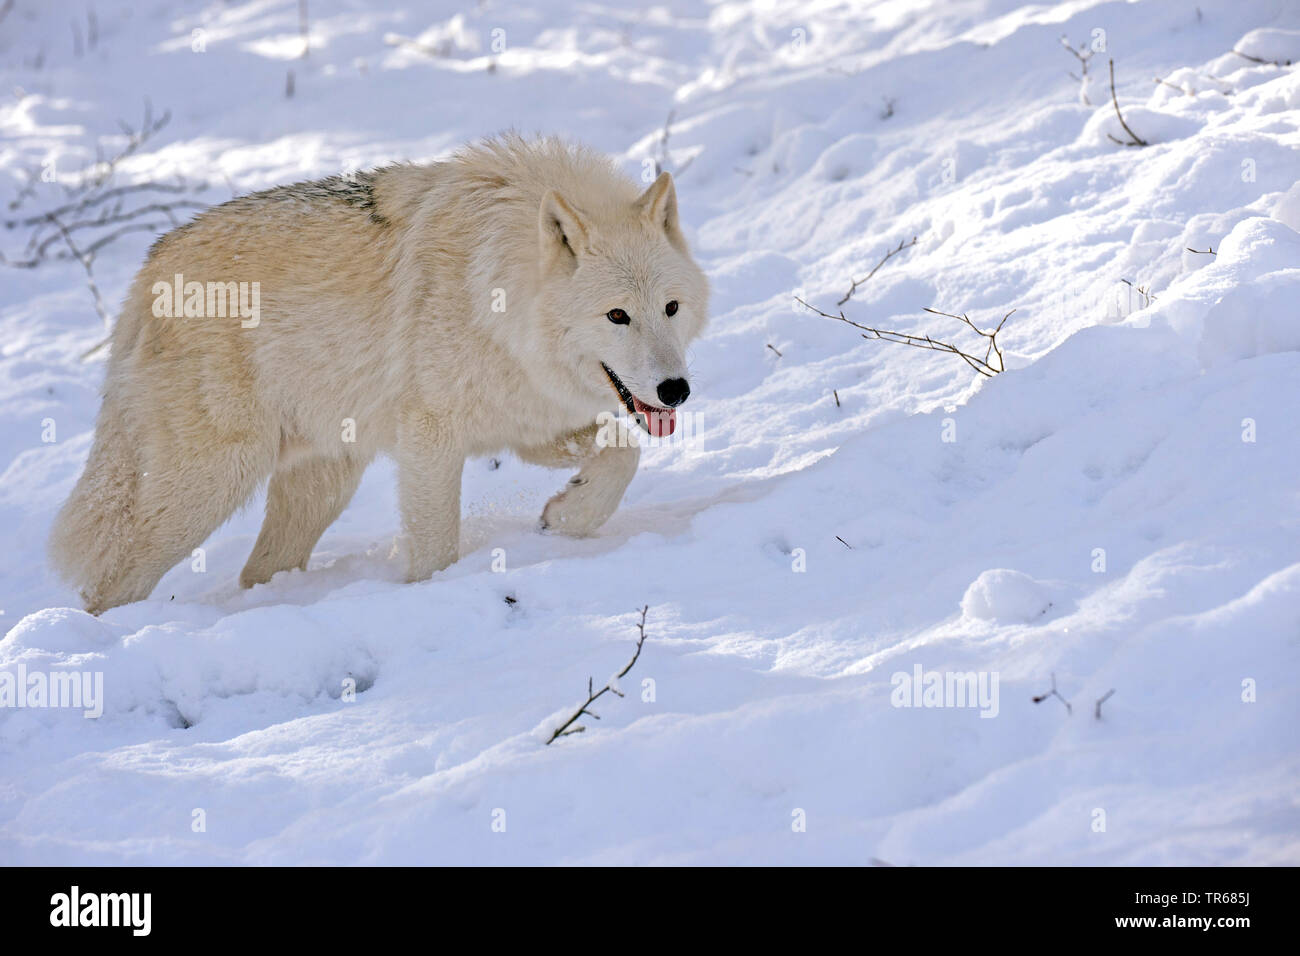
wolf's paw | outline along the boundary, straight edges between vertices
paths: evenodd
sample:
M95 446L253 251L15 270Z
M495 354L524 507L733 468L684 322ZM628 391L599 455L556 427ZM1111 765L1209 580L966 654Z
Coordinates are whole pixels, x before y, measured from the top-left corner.
M606 521L616 508L622 496L623 488L593 482L581 473L571 478L563 491L552 497L545 507L540 520L540 531L550 531L578 537L591 535Z

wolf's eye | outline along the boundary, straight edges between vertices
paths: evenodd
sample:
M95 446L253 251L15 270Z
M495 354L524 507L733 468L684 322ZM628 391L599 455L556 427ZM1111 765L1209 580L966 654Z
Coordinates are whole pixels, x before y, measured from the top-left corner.
M678 304L676 300L673 300L668 302L665 308L666 314L670 317L676 314L678 310Z
M624 310L615 308L607 313L607 318L615 324L626 325L630 323L630 318Z

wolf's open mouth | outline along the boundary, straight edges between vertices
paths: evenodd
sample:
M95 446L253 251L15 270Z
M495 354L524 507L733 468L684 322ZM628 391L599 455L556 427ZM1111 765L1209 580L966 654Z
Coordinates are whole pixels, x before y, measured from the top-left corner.
M665 437L673 434L675 427L675 409L665 408L645 403L635 396L631 392L609 366L602 362L602 367L622 403L647 433L654 437Z

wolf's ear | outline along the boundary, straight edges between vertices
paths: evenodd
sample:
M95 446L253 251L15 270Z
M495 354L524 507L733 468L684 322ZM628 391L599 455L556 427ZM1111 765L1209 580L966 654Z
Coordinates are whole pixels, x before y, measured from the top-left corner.
M539 212L539 230L540 250L543 262L550 263L555 256L562 256L571 261L590 252L591 231L582 214L553 189L543 198Z
M681 238L678 220L677 204L674 184L670 173L664 170L644 193L636 201L634 206L644 218L665 231L670 240L676 241Z

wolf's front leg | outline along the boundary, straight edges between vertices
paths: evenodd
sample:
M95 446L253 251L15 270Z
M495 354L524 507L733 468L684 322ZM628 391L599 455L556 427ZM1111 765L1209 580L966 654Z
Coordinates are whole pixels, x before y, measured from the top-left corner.
M403 526L409 549L407 580L411 582L424 580L455 562L458 556L460 515L460 491L465 455L447 430L431 412L414 412L404 415L399 427L397 450L399 497Z
M615 511L635 473L639 462L640 449L635 439L620 424L603 432L590 428L563 440L556 446L553 460L545 461L539 450L527 458L553 467L581 463L581 470L545 506L541 520L542 529L577 536L589 535L599 528ZM608 435L608 441L596 441L597 434Z

